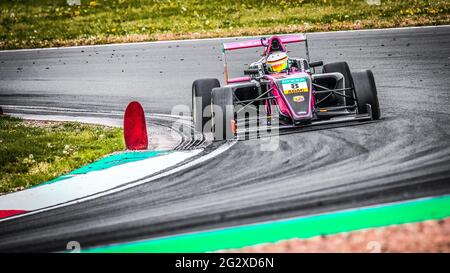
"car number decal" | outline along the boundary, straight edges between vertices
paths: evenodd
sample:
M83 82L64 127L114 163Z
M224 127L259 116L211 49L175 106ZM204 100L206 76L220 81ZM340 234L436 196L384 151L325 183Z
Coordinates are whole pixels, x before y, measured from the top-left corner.
M286 95L291 94L308 92L307 79L305 78L292 78L288 79L283 79L281 83L282 83L283 93Z

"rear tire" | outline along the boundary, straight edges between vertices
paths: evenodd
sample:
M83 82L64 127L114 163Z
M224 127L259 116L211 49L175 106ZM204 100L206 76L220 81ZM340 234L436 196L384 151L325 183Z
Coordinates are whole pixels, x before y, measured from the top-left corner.
M193 82L192 89L192 118L195 130L199 132L211 132L210 128L204 128L207 123L211 118L211 111L207 106L211 105L211 93L213 88L220 87L220 82L216 79L200 79Z
M230 88L215 88L212 92L212 133L215 141L234 139L236 131L236 126L233 96L232 89Z
M332 73L336 72L341 73L344 77L344 87L347 88L353 88L354 86L352 75L349 66L347 62L334 62L336 63L331 63L323 65L322 72L325 73ZM345 102L349 100L347 98L347 100L343 97L338 95L334 95L334 100L333 104L345 105ZM353 97L353 93L351 90L347 90L343 92L347 96ZM349 104L353 104L353 100L349 102L347 103Z
M367 114L368 110L366 105L370 103L372 111L372 116L374 120L378 120L381 115L377 93L376 87L373 74L371 70L366 70L364 71L353 72L352 75L354 83L355 93L357 101L358 111L361 114Z

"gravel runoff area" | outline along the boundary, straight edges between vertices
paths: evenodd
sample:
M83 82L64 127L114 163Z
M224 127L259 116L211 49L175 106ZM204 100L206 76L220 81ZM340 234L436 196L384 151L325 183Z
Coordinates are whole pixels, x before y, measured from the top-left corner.
M435 253L437 252L450 253L450 218L445 219L429 221L362 230L351 232L327 236L321 236L308 239L295 239L285 240L274 243L269 243L246 247L239 249L225 250L221 252L238 253L324 253L330 252L359 253L369 252L396 253L421 252L428 252Z

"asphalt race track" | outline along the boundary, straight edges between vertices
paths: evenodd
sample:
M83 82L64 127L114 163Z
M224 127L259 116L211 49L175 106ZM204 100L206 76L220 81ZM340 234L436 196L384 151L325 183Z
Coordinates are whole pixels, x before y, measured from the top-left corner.
M353 70L369 68L373 70L378 88L382 117L380 121L345 127L281 135L276 151L263 151L260 141L240 141L223 154L201 165L171 176L90 201L0 223L0 251L64 251L68 241L79 241L82 247L89 247L207 229L262 221L450 193L450 26L385 30L309 34L311 60L328 62L346 60ZM220 48L221 39L200 41L168 42L42 50L0 52L0 105L4 106L6 112L26 112L21 106L58 107L90 111L113 112L122 111L130 100L140 100L147 112L170 114L174 105L190 105L190 85L194 79L213 77L222 79L222 68ZM230 58L233 76L247 63L258 58L253 48ZM288 46L293 57L300 47Z

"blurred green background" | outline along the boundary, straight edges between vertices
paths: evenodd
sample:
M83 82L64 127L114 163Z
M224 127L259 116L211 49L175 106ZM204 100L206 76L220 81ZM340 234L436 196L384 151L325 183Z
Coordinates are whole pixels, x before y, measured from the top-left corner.
M204 1L190 0L101 0L94 1L38 0L31 1L16 0L0 0L1 37L0 48L7 49L104 43L193 38L267 34L350 29L395 27L402 26L448 24L450 20L449 12L450 0L433 1L427 0L399 1L381 0L379 5L369 5L365 0L316 0L256 0L224 1L208 0ZM68 2L80 2L81 5L69 5Z

